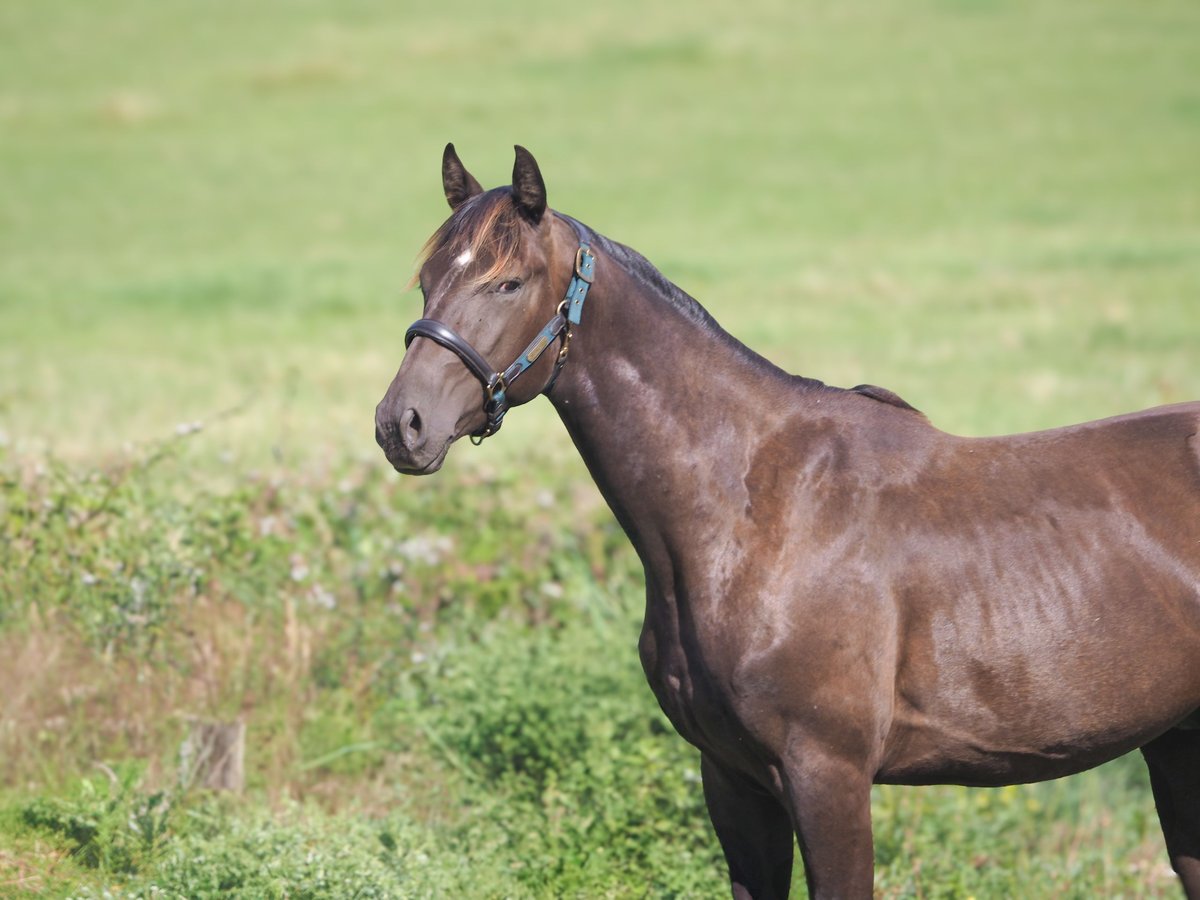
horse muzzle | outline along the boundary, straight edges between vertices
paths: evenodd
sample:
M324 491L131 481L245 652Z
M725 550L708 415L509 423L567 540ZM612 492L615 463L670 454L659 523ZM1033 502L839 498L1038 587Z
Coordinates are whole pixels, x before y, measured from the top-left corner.
M439 470L456 435L435 433L444 429L431 428L417 408L409 407L400 410L398 415L384 410L382 402L376 411L375 426L376 441L383 451L389 463L400 473L416 475L430 474Z

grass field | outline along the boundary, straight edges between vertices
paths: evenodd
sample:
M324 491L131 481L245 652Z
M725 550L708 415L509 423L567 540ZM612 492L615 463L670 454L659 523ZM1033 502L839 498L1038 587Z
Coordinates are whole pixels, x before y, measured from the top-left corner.
M737 336L789 369L837 384L875 383L894 389L949 432L995 434L1083 420L1200 395L1200 9L1190 2L966 0L595 4L271 0L250 4L99 0L0 5L0 838L0 897L723 896L725 875L700 801L696 757L659 714L637 664L641 572L546 402L520 409L484 448L458 447L436 479L400 480L372 443L372 412L401 358L403 331L420 307L406 286L418 247L446 214L437 168L448 139L486 185L508 181L514 142L537 155L555 207L644 252ZM886 788L875 792L877 891L884 898L1174 896L1141 763L1133 757L1064 782L994 791ZM178 748L192 718L247 722L247 790L239 797L209 795L180 781Z

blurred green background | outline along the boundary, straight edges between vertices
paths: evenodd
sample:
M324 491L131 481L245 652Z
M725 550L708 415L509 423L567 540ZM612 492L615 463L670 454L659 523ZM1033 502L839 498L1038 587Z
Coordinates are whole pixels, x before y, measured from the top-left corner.
M977 434L1047 426L1195 395L1200 267L1200 73L1194 5L1181 3L888 2L596 5L566 11L557 3L522 3L503 11L476 4L261 2L243 6L128 0L82 4L4 4L0 84L2 390L0 416L10 444L88 457L249 400L250 412L224 429L241 453L271 442L286 422L292 444L370 445L371 409L401 357L402 332L418 308L405 286L417 248L444 216L437 163L448 139L485 184L507 183L513 142L531 148L543 167L554 206L639 249L710 308L730 330L786 367L836 383L872 382L895 388L947 429Z
M457 448L437 483L399 480L373 445L372 410L402 358L402 333L420 307L407 285L418 248L445 216L438 161L447 140L486 186L508 182L514 142L538 156L553 205L647 255L737 336L789 370L841 385L871 382L894 389L948 431L979 435L1048 427L1200 395L1200 9L1193 1L981 0L607 4L265 0L251 4L186 0L0 3L0 469L4 470L0 677L29 686L0 705L0 769L10 812L0 818L0 892L208 891L179 847L259 861L344 839L348 872L376 872L379 894L578 895L702 895L724 888L685 745L666 731L636 668L639 573L546 402L531 404L482 449ZM880 890L888 896L1152 894L1171 890L1138 762L1074 782L1022 792L878 792ZM250 786L240 805L215 807L171 781L183 715L239 716L248 722ZM233 862L221 893L334 896L367 888L255 881ZM145 840L130 850L100 826L143 810ZM513 741L552 747L535 769L506 770ZM579 807L623 797L606 832ZM439 720L438 692L458 690L465 720ZM306 826L280 831L283 803L302 804ZM150 798L165 790L170 811L159 830ZM605 685L598 699L548 680ZM90 815L101 823L89 836L62 823ZM609 733L634 708L636 738ZM494 671L497 655L544 662ZM73 684L96 685L87 703L69 700ZM599 669L571 669L586 648ZM511 696L469 686L511 683Z

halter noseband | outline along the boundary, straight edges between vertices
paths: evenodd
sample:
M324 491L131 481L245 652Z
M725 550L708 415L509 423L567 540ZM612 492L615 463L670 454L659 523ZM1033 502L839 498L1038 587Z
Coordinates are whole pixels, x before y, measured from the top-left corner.
M562 340L553 373L544 390L552 387L567 359L572 333L570 326L580 324L583 305L594 276L595 259L583 227L575 220L562 216L576 231L580 243L575 256L573 274L565 295L554 316L511 365L501 371L495 371L472 345L447 326L435 320L422 318L413 323L405 334L406 350L416 337L425 337L455 353L469 370L482 383L484 395L483 409L487 417L485 425L469 436L474 444L498 432L509 406L507 391L517 377L533 365L556 339Z

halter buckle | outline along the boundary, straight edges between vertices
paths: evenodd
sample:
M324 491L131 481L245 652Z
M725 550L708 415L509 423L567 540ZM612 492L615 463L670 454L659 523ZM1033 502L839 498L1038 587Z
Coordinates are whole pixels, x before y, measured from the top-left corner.
M587 244L581 243L577 249L574 266L574 274L580 279L590 285L594 279L595 257Z

